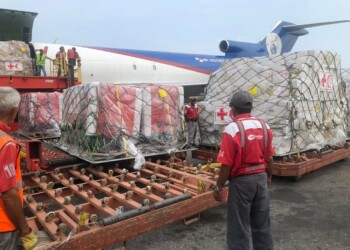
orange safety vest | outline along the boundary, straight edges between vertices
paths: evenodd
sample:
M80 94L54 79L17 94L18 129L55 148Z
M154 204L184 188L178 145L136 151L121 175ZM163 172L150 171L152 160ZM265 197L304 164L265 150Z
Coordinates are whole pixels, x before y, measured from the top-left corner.
M8 232L16 230L15 226L10 219L7 214L4 203L0 192L0 233L3 232ZM20 147L17 143L18 147L18 151L15 169L16 171L16 176L18 193L23 204L23 196L22 179L20 167L20 158L19 153ZM10 142L16 142L6 133L0 129L0 153L5 145Z

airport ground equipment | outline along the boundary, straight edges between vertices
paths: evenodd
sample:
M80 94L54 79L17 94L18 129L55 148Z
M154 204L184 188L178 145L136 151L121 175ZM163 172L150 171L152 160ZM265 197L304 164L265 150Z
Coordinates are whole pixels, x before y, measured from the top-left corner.
M185 154L178 154L171 157L147 159L145 165L138 171L131 171L127 161L121 161L112 164L94 165L73 158L44 142L21 138L20 143L24 146L23 177L25 196L25 213L31 227L39 236L39 249L98 249L125 242L138 235L164 226L183 219L186 224L199 219L198 214L206 210L222 204L214 200L212 191L219 173L219 168L205 170L199 165L195 165L179 158ZM33 168L32 160L36 162L37 168ZM31 152L42 152L40 155Z

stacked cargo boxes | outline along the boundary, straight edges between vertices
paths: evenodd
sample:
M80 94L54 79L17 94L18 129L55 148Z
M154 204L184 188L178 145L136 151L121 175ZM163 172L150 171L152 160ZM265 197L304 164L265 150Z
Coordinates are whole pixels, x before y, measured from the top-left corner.
M143 88L143 99L142 122L141 130L144 137L153 145L157 145L165 150L171 148L181 146L178 144L183 144L182 137L183 139L183 118L184 96L183 87L179 86L148 86Z
M253 96L254 104L252 115L264 119L270 126L275 134L273 143L276 149L276 155L282 155L312 149L319 149L328 144L338 146L345 142L345 128L344 119L347 113L346 100L344 90L340 84L340 57L329 52L314 51L289 53L278 56L236 59L225 62L221 68L212 75L207 90L205 101L201 104L200 124L201 140L203 144L220 145L221 135L225 124L232 121L229 114L228 99L237 90L246 90Z
M72 154L95 162L99 160L112 160L118 157L126 158L135 156L139 152L146 155L164 153L167 149L179 146L182 137L182 128L183 88L171 86L148 86L142 87L108 84L91 83L77 86L65 90L63 97L62 135L58 146Z
M60 132L61 110L61 101L62 93L56 92L51 93L29 93L21 95L21 100L19 108L18 116L19 126L19 132L24 135L29 137L36 138L53 138L60 137L61 133Z
M348 109L350 110L350 77L350 68L345 68L347 69L342 69L341 72L343 83L344 84L345 84L346 91L346 95L348 102ZM348 127L347 129L347 133L350 134L350 117L348 114L347 119L347 123Z
M0 56L1 54L0 63L0 75L11 75L15 76L18 75L33 76L34 74L32 59L31 60L29 46L25 42L19 41L0 41Z
M64 91L62 101L62 114L61 131L60 146L74 155L79 155L81 150L85 147L88 152L90 147L94 147L95 144L88 146L88 139L96 135L96 130L97 122L96 118L97 110L97 90L98 84L91 83L72 87Z

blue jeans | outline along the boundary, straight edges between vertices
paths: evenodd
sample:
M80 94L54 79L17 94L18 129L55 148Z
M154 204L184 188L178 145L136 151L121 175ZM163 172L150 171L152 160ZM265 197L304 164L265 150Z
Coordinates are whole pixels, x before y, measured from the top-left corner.
M227 226L227 242L230 250L249 250L250 239L252 239L253 249L258 250L273 250L274 248L271 231L270 214L270 201L269 192L267 186L267 174L264 172L262 173L238 176L231 179L229 183Z
M37 66L37 72L38 76L41 76L41 69L43 72L45 77L46 76L47 76L45 68L45 66Z

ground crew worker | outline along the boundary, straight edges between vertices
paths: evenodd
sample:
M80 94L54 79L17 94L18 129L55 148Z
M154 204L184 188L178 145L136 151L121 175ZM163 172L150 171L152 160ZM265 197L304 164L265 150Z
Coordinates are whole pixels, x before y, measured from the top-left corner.
M251 116L252 104L252 98L248 92L238 91L232 96L229 105L235 121L226 126L223 133L221 146L217 161L223 164L214 191L214 198L218 201L222 201L222 188L227 180L229 180L227 224L227 243L230 250L241 249L249 249L249 243L251 238L255 250L261 249L270 250L274 248L271 230L270 217L270 204L267 180L271 180L267 175L266 171L274 153L274 149L272 145L273 135L268 125L263 121Z
M68 77L70 86L73 86L75 81L74 72L74 68L76 64L76 62L77 60L80 67L80 57L75 47L72 47L72 49L70 49L67 51L68 67ZM80 72L79 71L79 67L78 69L78 81L79 79L79 73L82 73Z
M34 248L37 242L37 238L28 225L23 210L23 198L22 179L21 175L19 153L20 147L7 133L10 128L6 125L13 122L17 113L20 100L20 95L15 89L8 87L0 87L0 249L7 249L12 250L17 249L17 245L18 237L21 241L23 246L26 250Z
M67 73L67 67L66 54L65 50L63 46L61 46L59 50L56 54L56 61L58 66L58 70L57 75L59 77L64 77Z
M69 49L67 53L68 63L68 65L73 67L76 66L76 61L78 61L78 64L81 60L81 59L75 47L72 47L72 49Z
M41 48L40 51L37 55L36 53L36 59L37 75L40 76L41 76L41 70L42 72L43 70L44 76L47 76L45 68L46 56L43 52L43 51Z
M188 144L193 146L195 145L196 129L197 131L198 121L198 106L196 102L196 98L194 97L190 97L190 103L186 104L185 106L184 113L185 119L188 125Z

